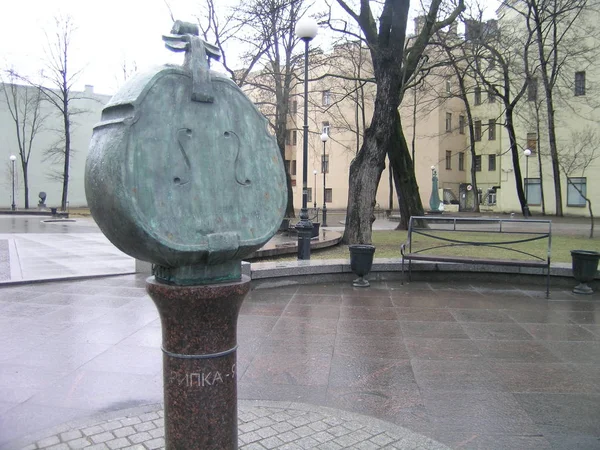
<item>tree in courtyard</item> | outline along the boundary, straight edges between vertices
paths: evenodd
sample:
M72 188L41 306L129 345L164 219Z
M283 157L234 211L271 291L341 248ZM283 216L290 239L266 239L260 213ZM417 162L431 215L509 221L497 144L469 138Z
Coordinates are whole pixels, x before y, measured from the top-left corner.
M432 36L440 29L452 23L464 7L463 0L459 0L445 19L439 20L442 10L442 0L432 0L430 4L421 29L409 47L405 46L408 16L410 5L410 0L387 0L380 2L361 0L359 10L355 11L346 0L337 0L338 4L359 27L370 52L377 88L373 115L369 127L365 132L362 148L350 165L348 204L345 230L343 239L344 243L370 243L376 193L387 154L392 165L403 226L407 224L410 215L419 214L423 211L409 149L403 132L398 109L402 101L404 89L421 63L422 55ZM371 3L381 5L381 12L377 22L374 17Z
M14 123L20 163L23 175L24 199L24 205L27 210L29 207L29 177L28 173L30 157L34 146L34 141L38 133L43 129L46 116L41 107L44 96L39 88L28 86L18 85L15 83L21 79L13 69L4 71L5 78L0 77L5 102L11 118Z
M74 92L73 86L81 71L73 71L70 62L69 56L73 35L76 29L71 16L56 16L54 35L47 35L48 43L46 53L45 69L42 75L42 83L36 85L42 92L45 98L60 113L62 120L62 128L58 130L59 138L56 143L47 150L47 157L52 161L62 165L62 170L56 174L62 181L61 209L65 210L67 206L71 157L72 159L71 135L74 115L81 112L75 108L72 103L77 97Z
M572 131L568 143L564 145L564 149L559 155L559 165L562 172L567 178L567 189L576 192L584 200L588 207L588 211L590 215L590 239L594 238L594 216L592 207L592 203L587 193L586 185L583 181L586 169L595 161L600 157L600 152L598 148L600 144L600 134L596 128L589 126L581 130Z
M293 102L293 94L300 81L295 75L302 62L303 55L294 50L299 40L295 37L294 31L296 23L307 11L303 0L251 0L241 1L220 16L214 4L214 0L205 0L203 18L198 20L205 39L216 44L221 49L223 65L234 81L249 94L268 119L270 127L274 134L283 159L286 160L286 141L290 119L293 120L290 107ZM286 211L286 217L295 217L290 167L286 163L286 172L288 199ZM227 56L234 47L238 49L246 49L242 55L243 69L235 69Z
M450 83L445 93L439 93L439 97L448 99L454 97L459 98L463 103L465 110L466 123L458 125L462 127L467 127L469 131L468 136L468 147L471 157L471 164L470 171L472 190L475 194L472 210L478 213L480 209L477 195L478 189L477 185L476 146L477 138L474 125L474 119L470 97L474 91L473 87L476 83L471 65L470 53L464 40L457 35L454 27L447 31L439 30L432 40L432 48L440 53L435 63L439 66L446 67L446 81L457 80L455 89Z
M596 51L595 45L590 45L589 39L596 31L588 24L584 16L587 10L591 10L594 2L590 0L515 0L503 2L503 6L518 15L521 20L525 20L527 32L535 43L537 51L535 57L539 64L539 73L541 77L545 96L548 138L548 142L554 182L555 212L558 217L563 215L559 152L556 125L555 108L557 91L560 87L561 79L565 76L564 72L574 63L579 63L590 59L591 53Z
M532 85L531 73L535 71L535 67L530 67L529 54L532 44L532 36L528 33L518 33L519 24L511 22L503 26L502 30L498 31L495 21L484 23L478 18L466 20L465 25L468 31L465 37L465 43L467 47L470 61L469 65L476 75L476 81L502 103L504 110L504 127L507 131L514 172L514 176L517 193L523 215L530 215L527 205L520 165L521 147L518 142L515 126L515 113L517 106Z

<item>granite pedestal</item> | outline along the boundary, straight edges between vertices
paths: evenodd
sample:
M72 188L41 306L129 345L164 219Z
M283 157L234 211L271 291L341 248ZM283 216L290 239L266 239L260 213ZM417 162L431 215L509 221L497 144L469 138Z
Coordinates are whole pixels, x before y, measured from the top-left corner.
M236 449L238 441L237 428L236 332L238 314L243 300L250 288L250 277L244 275L240 282L195 286L177 286L160 283L152 277L147 279L147 290L158 309L162 325L162 337L166 444L168 449L202 448Z

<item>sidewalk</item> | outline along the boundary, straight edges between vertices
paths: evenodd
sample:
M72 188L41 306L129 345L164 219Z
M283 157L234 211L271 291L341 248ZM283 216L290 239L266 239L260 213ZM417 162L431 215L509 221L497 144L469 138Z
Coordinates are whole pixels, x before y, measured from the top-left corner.
M369 290L360 290L347 283L299 285L253 290L244 301L238 324L238 396L240 400L240 445L244 448L443 448L425 438L452 448L495 449L595 449L600 441L600 294L578 297L565 290L553 290L551 301L545 300L543 288L531 289L474 281L466 284L417 282L406 284L374 281ZM161 328L156 309L145 292L143 275L0 287L0 450L45 448L60 449L81 448L161 448L161 420L144 414L159 413L162 397ZM372 423L363 417L343 419L344 411L385 422ZM276 401L264 410L249 401ZM308 417L294 421L299 411L305 411ZM412 440L427 444L410 447ZM131 410L153 404L149 410ZM98 417L111 412L111 418Z

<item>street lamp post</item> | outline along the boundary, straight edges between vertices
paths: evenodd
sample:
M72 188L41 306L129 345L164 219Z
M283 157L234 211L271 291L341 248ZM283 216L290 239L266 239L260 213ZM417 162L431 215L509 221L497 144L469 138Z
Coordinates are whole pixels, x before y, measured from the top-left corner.
M325 149L326 143L329 137L327 133L323 132L321 136L321 139L323 143L323 156L322 161L323 183L323 197L322 220L322 227L327 226L327 219L326 196L326 175L328 167L325 166Z
M308 56L309 42L316 36L318 29L318 25L315 20L308 18L303 18L297 22L295 29L295 35L303 41L305 45L304 54L304 114L303 137L303 176L302 207L300 215L300 220L296 226L298 233L298 260L310 260L310 243L312 236L312 230L313 226L308 216L307 201L307 180L308 158Z
M15 166L16 156L14 155L10 155L10 160L12 163L12 206L11 204L12 211L16 211L15 198Z
M529 183L528 176L528 161L529 157L532 153L531 149L526 148L523 152L526 159L526 167L525 188L525 200L524 213L525 217L527 217L531 216L531 215L528 204L528 187Z
M313 170L314 178L313 198L313 207L315 210L315 212L317 207L316 194L316 189L317 173L317 169Z

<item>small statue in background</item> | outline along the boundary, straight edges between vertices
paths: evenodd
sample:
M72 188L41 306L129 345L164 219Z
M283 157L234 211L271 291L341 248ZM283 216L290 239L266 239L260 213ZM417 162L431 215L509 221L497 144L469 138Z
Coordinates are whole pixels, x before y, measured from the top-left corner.
M46 208L46 202L45 204L46 196L47 196L45 192L42 191L38 193L39 198L38 207L39 209L43 209Z

